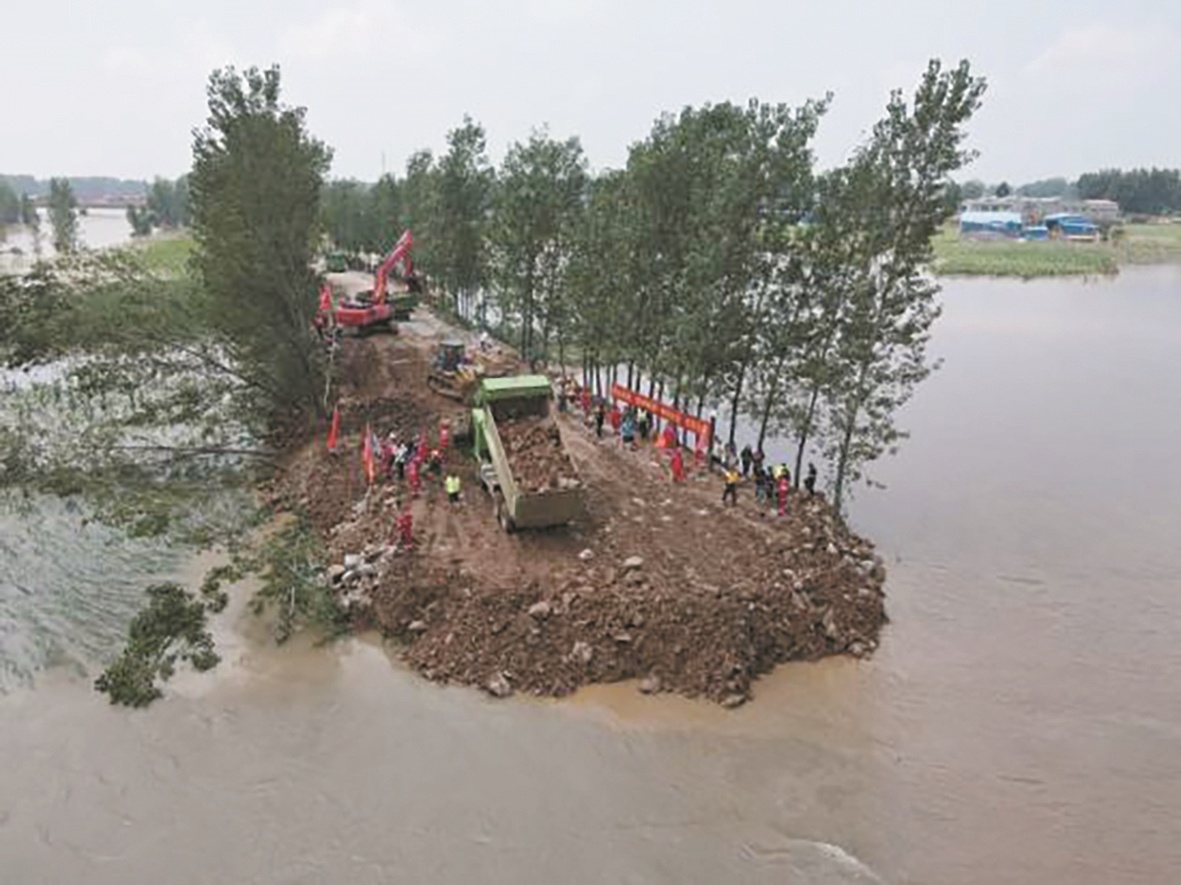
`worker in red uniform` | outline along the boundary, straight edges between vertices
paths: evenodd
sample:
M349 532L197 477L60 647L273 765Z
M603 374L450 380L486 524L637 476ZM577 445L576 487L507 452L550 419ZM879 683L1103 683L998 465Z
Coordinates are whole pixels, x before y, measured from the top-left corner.
M670 459L670 467L672 474L673 482L682 482L685 477L685 470L683 454L681 447L675 446Z
M440 425L439 434L439 448L444 451L448 448L450 440L450 427L448 421L442 421Z
M665 429L662 433L662 447L668 449L678 448L678 443L676 429L671 423L665 425Z
M789 475L787 471L783 470L780 474L777 484L778 506L778 515L782 517L787 515L787 501L790 484Z
M413 537L412 533L413 525L413 517L409 510L397 517L396 525L402 547L408 550L413 548Z
M415 458L410 461L406 470L413 497L418 497L420 493L421 483L419 459Z
M580 392L580 398L581 404L585 417L589 418L591 409L591 395L589 387L584 386Z

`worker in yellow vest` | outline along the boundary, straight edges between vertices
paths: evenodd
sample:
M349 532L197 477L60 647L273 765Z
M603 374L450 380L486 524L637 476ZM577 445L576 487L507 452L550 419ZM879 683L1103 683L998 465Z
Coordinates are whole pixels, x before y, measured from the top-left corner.
M460 478L454 474L449 474L445 479L445 488L448 500L451 504L455 505L459 503L461 484Z

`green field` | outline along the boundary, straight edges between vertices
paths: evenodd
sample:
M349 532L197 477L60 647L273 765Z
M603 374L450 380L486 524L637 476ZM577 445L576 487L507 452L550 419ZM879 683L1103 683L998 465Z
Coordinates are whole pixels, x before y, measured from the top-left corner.
M936 273L945 276L1016 276L1026 278L1044 276L1113 274L1124 264L1181 263L1181 224L1126 224L1121 240L1113 243L1083 243L1048 241L980 241L960 238L954 228L946 227L934 240Z
M130 248L142 261L149 270L168 276L180 275L186 272L186 264L194 246L194 241L186 234L162 236L135 242Z

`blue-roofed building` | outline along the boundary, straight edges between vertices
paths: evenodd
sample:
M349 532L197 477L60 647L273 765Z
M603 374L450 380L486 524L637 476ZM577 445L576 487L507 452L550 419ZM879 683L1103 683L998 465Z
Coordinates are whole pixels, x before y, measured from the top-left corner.
M960 217L960 235L986 238L995 237L1020 238L1024 226L1022 216L1016 212L994 211L964 211Z

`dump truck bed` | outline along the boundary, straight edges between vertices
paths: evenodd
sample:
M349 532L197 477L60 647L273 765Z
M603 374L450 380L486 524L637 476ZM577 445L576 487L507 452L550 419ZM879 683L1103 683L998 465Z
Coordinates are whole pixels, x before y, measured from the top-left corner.
M495 379L507 383L502 385L485 383L482 393L492 392L492 398L476 410L476 419L481 428L497 484L491 490L498 498L498 516L506 529L539 528L563 524L576 517L583 509L582 485L562 443L560 431L549 410L550 392L544 377L542 386L518 379ZM497 391L505 394L497 399Z

